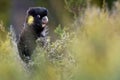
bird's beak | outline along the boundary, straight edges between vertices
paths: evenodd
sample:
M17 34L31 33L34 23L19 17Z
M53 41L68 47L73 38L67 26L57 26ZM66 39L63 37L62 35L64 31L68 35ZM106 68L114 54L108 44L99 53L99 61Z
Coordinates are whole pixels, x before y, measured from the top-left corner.
M46 16L45 15L42 19L42 27L45 27L47 25L48 21L48 17Z

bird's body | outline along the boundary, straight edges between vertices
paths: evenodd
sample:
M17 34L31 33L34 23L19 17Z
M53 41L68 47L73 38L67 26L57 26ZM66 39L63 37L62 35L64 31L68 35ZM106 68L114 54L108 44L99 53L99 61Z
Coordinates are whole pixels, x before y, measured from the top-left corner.
M46 25L48 21L47 14L47 9L42 7L36 7L34 8L30 8L27 13L27 16L25 25L23 30L20 35L17 45L19 54L21 58L24 62L28 63L31 58L31 54L32 56L34 49L35 51L36 45L36 40L40 37L44 37L46 36L41 33L44 32L46 28Z

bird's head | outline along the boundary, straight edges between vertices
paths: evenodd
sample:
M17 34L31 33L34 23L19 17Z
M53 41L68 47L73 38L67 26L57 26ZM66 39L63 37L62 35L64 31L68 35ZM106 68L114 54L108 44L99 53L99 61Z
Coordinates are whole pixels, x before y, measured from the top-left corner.
M28 9L27 14L26 22L28 25L42 28L46 27L46 26L48 22L48 16L47 18L48 10L46 8L42 7L32 7Z

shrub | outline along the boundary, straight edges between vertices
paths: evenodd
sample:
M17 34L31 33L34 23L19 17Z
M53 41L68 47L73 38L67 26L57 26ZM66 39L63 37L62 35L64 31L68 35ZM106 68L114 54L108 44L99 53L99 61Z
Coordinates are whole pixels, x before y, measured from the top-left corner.
M50 42L50 38L47 38L47 46L45 47L41 47L40 38L36 41L38 45L37 46L33 56L33 62L32 62L28 65L26 70L26 65L22 64L20 59L18 57L17 51L13 45L12 47L11 40L9 34L9 33L4 32L6 33L6 39L3 41L0 37L0 63L1 61L0 68L0 79L3 80L119 80L120 66L119 61L120 63L120 57L119 59L120 53L120 48L119 50L120 44L120 24L119 20L120 14L120 8L119 3L116 4L117 8L117 9L113 11L114 12L110 14L109 12L92 7L87 8L84 15L83 14L84 18L77 17L82 20L82 22L78 22L81 20L75 20L75 26L73 23L72 29L63 29L59 26L55 31L59 36L54 42ZM77 26L77 30L73 28ZM0 30L1 31L5 32L4 31L5 30ZM82 23L81 25L78 23Z

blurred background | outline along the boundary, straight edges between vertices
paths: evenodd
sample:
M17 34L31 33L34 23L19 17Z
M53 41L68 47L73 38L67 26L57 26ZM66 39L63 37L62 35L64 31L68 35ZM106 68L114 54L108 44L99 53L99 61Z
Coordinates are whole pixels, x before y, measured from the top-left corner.
M63 26L68 25L70 24L68 23L73 23L73 22L75 18L75 16L77 16L80 14L78 13L83 13L84 10L87 4L93 5L101 8L102 8L105 2L106 5L108 9L109 7L109 10L111 10L113 5L116 0L0 0L0 20L2 20L3 21L5 26L7 26L8 29L10 25L14 25L13 26L15 29L17 34L19 34L21 31L22 30L25 19L27 9L30 7L35 7L39 6L46 7L49 11L49 23L50 33L51 35L53 31L59 24ZM54 36L53 34L52 36Z
M120 39L120 4L119 0L0 0L0 56L0 80L120 80ZM39 6L46 7L49 11L48 18L49 16L49 22L48 26L49 26L50 37L53 42L48 44L47 51L44 49L40 47L39 42L33 56L34 61L33 65L26 69L26 65L22 64L20 59L19 61L18 57L18 53L16 48L14 45L15 42L11 39L11 35L9 32L9 28L11 24L14 28L18 36L21 31L23 27L23 25L25 21L26 12L29 8L30 7L37 7Z
M17 34L19 34L20 33L22 28L23 28L23 25L25 20L26 12L29 8L30 7L38 7L38 6L42 7L46 7L49 11L49 22L50 32L52 32L54 28L58 26L58 24L64 25L68 24L71 20L70 18L72 17L70 13L66 10L68 9L65 9L65 5L64 0L57 0L59 1L53 0L0 0L0 20L2 20L7 27L8 29L10 25L14 25L13 26L15 29Z

